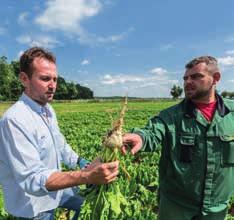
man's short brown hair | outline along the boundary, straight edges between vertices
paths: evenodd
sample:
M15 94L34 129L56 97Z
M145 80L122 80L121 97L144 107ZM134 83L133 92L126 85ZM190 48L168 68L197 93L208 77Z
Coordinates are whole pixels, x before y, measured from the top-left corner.
M43 58L48 60L53 63L56 63L56 59L54 55L50 52L43 48L39 47L32 47L25 51L20 58L20 72L23 72L27 74L29 78L31 78L33 73L33 64L32 64L35 58Z
M197 64L202 63L206 63L208 71L211 73L218 72L220 72L218 66L218 64L217 59L211 56L199 56L201 57L197 57L188 62L185 66L186 69L190 69L197 65Z

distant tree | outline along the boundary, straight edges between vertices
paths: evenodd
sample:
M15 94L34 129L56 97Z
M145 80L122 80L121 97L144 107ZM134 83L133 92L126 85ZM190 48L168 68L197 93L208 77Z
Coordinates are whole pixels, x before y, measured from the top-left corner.
M10 65L12 66L14 72L15 78L14 76L14 80L11 84L11 88L12 98L15 100L20 96L23 91L23 86L19 79L20 68L20 64L19 61L12 61Z
M229 92L225 91L224 90L221 94L221 96L225 98L229 96Z
M171 89L170 94L172 95L173 99L175 99L179 98L182 94L183 90L180 86L174 85L173 86Z
M230 92L229 94L229 98L233 99L234 97L234 92Z
M11 100L17 100L22 93L24 89L23 86L18 77L14 77L14 79L10 84Z
M15 76L17 76L18 78L20 71L20 65L19 61L13 61L12 60L11 65L13 68Z
M12 65L8 64L7 61L7 57L3 56L1 57L0 58L0 95L0 100L12 100L14 99L14 95L12 92L12 83L17 81L16 77L14 73L14 69L13 69Z
M13 61L9 64L7 61L7 57L5 56L1 56L0 59L0 101L11 100L17 100L23 90L23 87L19 79L20 66L19 61ZM54 98L60 100L60 99L64 100L77 99L89 99L93 98L93 91L92 91L87 87L82 86L73 82L66 82L65 78L59 77L58 78L57 89Z
M64 78L60 77L58 77L57 85L57 89L54 98L58 100L62 100L79 99L92 99L93 97L93 91L87 87L81 86L80 84L76 84L73 82L66 82Z
M76 85L79 95L78 95L80 99L92 99L93 97L93 91L92 91L87 87L82 86L78 84L76 84Z
M76 86L74 82L69 82L71 83L67 83L67 87L68 93L67 92L68 96L68 99L73 99L71 100L75 99L78 99L78 95L79 93Z
M54 98L60 100L62 100L69 99L68 94L67 84L64 78L63 78L59 76L58 79L57 83L57 87L56 92Z

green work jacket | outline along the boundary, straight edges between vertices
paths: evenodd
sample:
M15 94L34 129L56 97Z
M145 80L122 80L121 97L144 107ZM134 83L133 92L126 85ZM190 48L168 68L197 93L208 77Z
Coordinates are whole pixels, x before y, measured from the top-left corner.
M189 209L203 213L204 215L209 212L218 212L225 209L232 194L234 194L234 101L223 99L217 95L217 107L212 122L208 122L203 116L199 110L197 110L192 102L186 99L174 106L162 111L148 122L145 128L141 129L135 128L132 132L139 134L143 140L142 150L146 151L154 151L161 146L161 156L159 164L159 182L160 192L169 199Z

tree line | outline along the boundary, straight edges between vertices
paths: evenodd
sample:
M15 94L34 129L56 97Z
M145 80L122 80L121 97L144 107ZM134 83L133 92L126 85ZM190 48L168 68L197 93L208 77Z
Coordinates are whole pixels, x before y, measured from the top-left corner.
M233 99L234 97L234 92L223 91L221 94L224 98L228 98Z
M2 56L1 58L0 56L0 101L13 100L17 100L23 91L23 87L20 81L18 76L20 71L20 68L19 61L13 61L9 63L8 64L7 58L6 56ZM54 99L61 100L85 99L92 99L93 97L93 92L90 88L82 86L73 82L67 82L63 77L59 76L58 79L57 85L57 89L55 94Z
M170 93L173 98L173 99L177 99L182 95L183 91L183 90L180 86L176 85L173 85L172 89L171 87ZM221 96L225 98L228 98L233 99L234 97L234 92L223 91L222 93L221 91ZM219 93L218 90L217 92Z

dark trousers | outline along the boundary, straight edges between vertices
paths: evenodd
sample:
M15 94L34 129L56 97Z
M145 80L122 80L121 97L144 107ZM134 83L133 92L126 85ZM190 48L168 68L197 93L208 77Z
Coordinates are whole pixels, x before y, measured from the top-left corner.
M83 198L76 193L70 188L65 190L61 200L59 207L64 208L75 211L75 213L72 219L73 220L77 220L79 215L80 209L81 206L84 200ZM31 219L36 220L54 220L54 211L56 210L51 210L44 212L40 213L36 216L32 218L25 218L19 217L18 220L27 220Z

